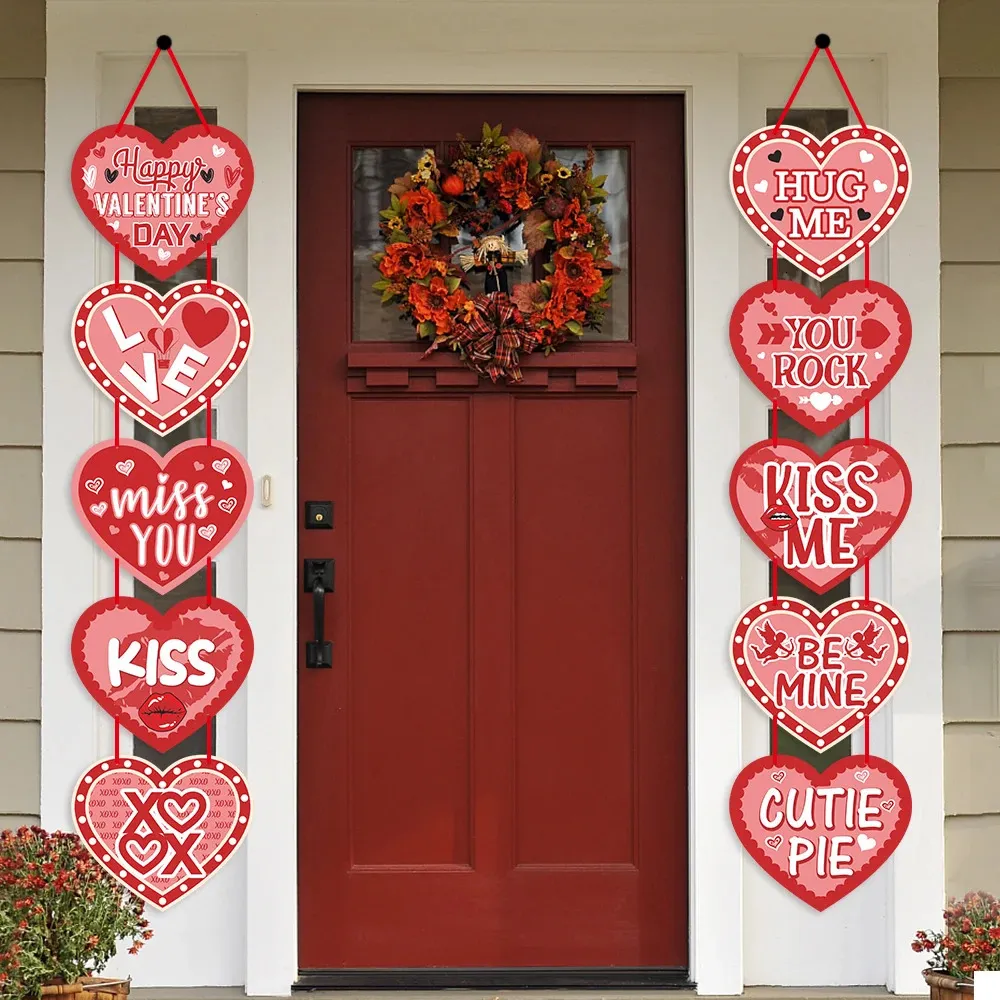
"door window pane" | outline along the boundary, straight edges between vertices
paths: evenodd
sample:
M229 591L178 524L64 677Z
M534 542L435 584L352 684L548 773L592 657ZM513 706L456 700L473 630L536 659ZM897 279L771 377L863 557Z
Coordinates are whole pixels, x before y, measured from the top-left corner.
M181 128L198 124L199 120L193 108L136 107L135 124L153 134L162 141ZM160 436L136 421L132 436L162 455L183 442L205 436L207 428L205 409L169 434ZM184 599L205 595L208 584L205 567L165 595L158 594L139 581L134 581L134 595L162 614ZM203 727L163 754L135 737L133 755L146 760L162 769L187 756L205 754L207 747L207 729ZM166 279L158 279L136 265L134 278L164 295L172 288L186 281L203 280L207 277L207 261L204 254ZM217 109L203 108L206 119L211 125L217 123ZM217 582L216 566L212 565L212 594L216 594ZM213 256L213 277L218 277L219 261ZM213 725L211 749L215 753L215 729ZM216 413L213 409L213 432L217 429Z
M425 147L360 147L353 151L352 267L353 277L353 341L414 342L416 337L413 325L394 308L383 306L371 286L380 276L372 264L372 255L384 247L384 238L379 229L379 212L388 207L390 200L388 189L396 178L412 172ZM601 331L585 330L584 341L629 340L629 151L623 147L595 150L594 176L607 175L605 186L609 195L601 214L611 237L612 250L611 261L616 270ZM511 285L544 277L540 253L526 268L515 269L511 275ZM585 162L587 150L582 148L553 149L553 155L568 165ZM470 296L483 292L485 275L471 271L467 276ZM507 236L508 245L514 250L523 248L522 227L518 224ZM457 243L470 242L469 234L460 233Z
M821 753L779 726L777 752L800 759L820 772L851 753L851 738L850 734ZM778 436L799 442L821 455L850 437L849 422L845 421L820 438L782 411L778 420ZM850 578L823 594L817 594L779 568L778 577L778 595L795 598L821 611L850 596ZM792 109L785 119L786 123L809 132L821 139L831 132L848 124L847 110L842 109ZM848 268L843 267L823 282L809 275L782 257L778 257L778 277L782 280L794 281L807 287L821 297L849 278ZM774 125L780 115L780 109L768 109L767 125ZM766 269L767 281L773 278L773 258L769 255ZM768 415L768 435L773 434L773 408ZM770 594L771 581L769 565L767 585Z

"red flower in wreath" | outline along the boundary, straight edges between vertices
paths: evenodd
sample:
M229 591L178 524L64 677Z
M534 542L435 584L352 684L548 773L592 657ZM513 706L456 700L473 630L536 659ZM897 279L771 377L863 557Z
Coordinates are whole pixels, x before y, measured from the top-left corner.
M555 269L551 279L554 295L558 290L565 289L580 293L589 298L597 294L602 288L604 279L591 254L584 249L568 246L560 249L552 258Z
M438 335L449 333L453 327L453 313L462 307L467 297L461 289L456 289L454 293L449 293L447 284L443 278L436 276L431 279L430 285L412 284L409 290L409 300L414 315L418 322L433 322Z
M447 266L443 259L431 257L422 245L402 242L388 244L384 256L379 264L379 269L386 278L393 279L403 278L418 279L426 277L433 271L443 275Z
M524 153L514 150L509 153L503 161L494 169L486 172L484 176L487 182L494 187L497 197L505 201L522 200L518 197L523 194L527 209L532 204L525 190L527 185L528 173L528 162Z
M553 221L553 231L556 239L560 241L576 239L580 236L591 233L593 228L585 212L582 208L578 198L574 198L567 205L560 218Z
M446 219L447 213L444 206L436 194L426 187L422 187L403 193L400 197L400 201L404 207L407 226L411 229L430 228Z
M573 321L581 323L585 320L585 313L586 301L582 294L563 284L558 286L554 286L552 294L542 312L542 316L549 321L556 330L564 328L568 322Z

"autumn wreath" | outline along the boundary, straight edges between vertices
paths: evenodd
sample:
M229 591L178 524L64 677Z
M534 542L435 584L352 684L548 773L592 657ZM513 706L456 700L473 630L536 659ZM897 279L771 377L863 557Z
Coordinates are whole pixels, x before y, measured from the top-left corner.
M381 212L385 248L373 256L382 277L373 284L384 305L393 305L415 325L418 336L433 339L426 354L447 345L471 368L493 380L521 381L519 357L540 348L547 354L569 338L582 336L586 328L599 330L611 284L610 239L599 213L607 197L602 176L593 177L594 152L590 151L582 164L567 165L554 158L538 139L518 129L501 135L502 126L484 124L480 141L473 143L461 137L442 163L432 149L424 151L412 173L399 177L389 189L390 206ZM527 264L544 250L539 279L507 288L507 267ZM486 271L485 292L472 296L465 273L473 269ZM524 250L509 250L505 237L521 223Z

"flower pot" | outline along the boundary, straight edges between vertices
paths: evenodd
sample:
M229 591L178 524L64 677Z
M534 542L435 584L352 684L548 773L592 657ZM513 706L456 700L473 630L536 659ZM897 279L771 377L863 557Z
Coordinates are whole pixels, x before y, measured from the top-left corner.
M73 1000L121 1000L129 994L131 980L122 980L94 977L82 977L73 983L46 985L41 988L41 998Z
M973 982L965 980L961 980L937 971L928 970L923 972L923 976L930 989L930 1000L970 1000L974 995Z

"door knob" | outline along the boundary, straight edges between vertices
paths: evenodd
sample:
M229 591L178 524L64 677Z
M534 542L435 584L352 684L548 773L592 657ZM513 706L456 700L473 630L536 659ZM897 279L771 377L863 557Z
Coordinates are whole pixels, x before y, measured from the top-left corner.
M332 668L332 642L325 639L325 594L334 592L335 576L335 561L331 559L310 559L306 558L303 565L304 592L313 594L314 639L306 642L306 668Z

